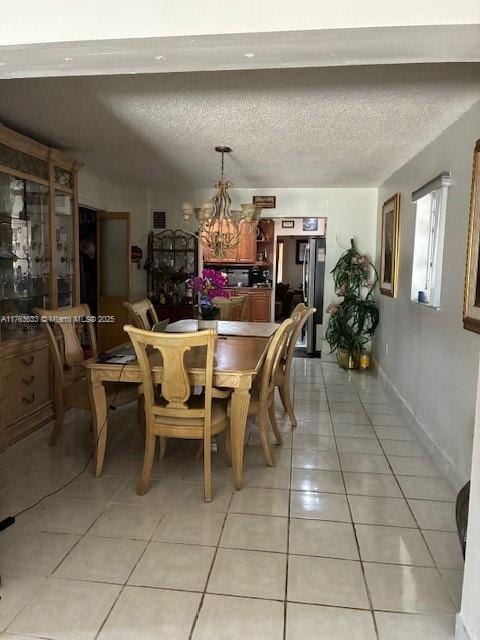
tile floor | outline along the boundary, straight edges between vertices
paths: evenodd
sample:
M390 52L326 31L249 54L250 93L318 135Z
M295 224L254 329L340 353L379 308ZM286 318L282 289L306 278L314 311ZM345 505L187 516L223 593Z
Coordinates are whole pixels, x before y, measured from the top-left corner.
M284 434L284 446L275 448L277 466L269 469L264 463L256 430L251 425L246 453L246 488L238 493L232 489L231 472L220 453L214 454L214 502L202 504L202 467L193 457L196 445L173 442L166 460L155 464L151 491L141 498L134 493L142 457L142 441L135 424L135 406L112 412L105 473L99 480L85 473L59 493L19 517L16 525L0 535L1 571L0 638L48 638L58 640L238 640L248 638L255 640L445 640L453 638L454 617L459 604L463 564L455 530L454 493L404 420L381 381L371 374L346 374L333 362L299 359L294 362L294 400L300 427L294 432L278 407L279 423ZM0 455L0 515L21 510L72 477L82 467L91 446L88 414L70 412L62 440L53 450L47 446L47 430L43 430Z

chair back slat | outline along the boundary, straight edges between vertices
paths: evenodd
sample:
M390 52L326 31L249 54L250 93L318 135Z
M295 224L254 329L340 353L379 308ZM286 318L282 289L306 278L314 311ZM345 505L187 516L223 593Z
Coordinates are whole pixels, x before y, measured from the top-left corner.
M128 312L130 320L134 326L140 329L149 330L157 323L159 322L159 319L155 309L151 301L147 298L146 298L134 303L126 302L122 303Z
M184 358L186 351L190 351L190 347L185 345L180 346L156 345L155 348L161 353L163 362L164 379L162 383L162 395L167 403L167 409L184 409L191 393L191 388L188 373L185 366Z

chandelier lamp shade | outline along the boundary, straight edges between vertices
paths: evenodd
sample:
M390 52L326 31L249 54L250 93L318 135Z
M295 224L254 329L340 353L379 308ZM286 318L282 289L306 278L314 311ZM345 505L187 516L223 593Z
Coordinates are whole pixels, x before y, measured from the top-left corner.
M261 214L262 208L250 203L240 205L240 210L232 210L229 189L234 185L224 177L224 156L233 150L227 146L216 146L215 151L221 154L221 177L214 185L216 190L212 198L201 203L199 207L194 207L193 203L187 202L182 203L181 207L183 220L185 224L189 223L194 214L198 224L198 231L197 236L202 244L209 249L210 255L219 259L224 259L237 247L240 241L242 221L257 224Z

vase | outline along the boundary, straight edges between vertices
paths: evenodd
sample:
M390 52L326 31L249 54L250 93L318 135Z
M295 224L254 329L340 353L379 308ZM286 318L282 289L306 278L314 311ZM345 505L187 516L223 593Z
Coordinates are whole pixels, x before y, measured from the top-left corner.
M200 309L201 319L204 320L214 320L218 319L218 315L220 314L220 308L215 306L211 307L202 307L201 305Z
M371 354L367 351L363 351L360 353L359 360L359 365L360 369L365 370L369 369L371 365Z
M348 350L343 348L339 348L337 352L337 360L340 367L347 370L356 369L359 367L359 352L356 352L352 355Z
M213 329L217 334L218 332L218 321L216 320L209 320L199 319L198 322L198 330L211 329Z

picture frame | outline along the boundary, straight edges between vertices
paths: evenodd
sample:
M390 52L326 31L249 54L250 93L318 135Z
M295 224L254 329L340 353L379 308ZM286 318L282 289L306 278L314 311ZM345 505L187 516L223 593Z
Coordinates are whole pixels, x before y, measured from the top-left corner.
M305 253L306 247L308 243L308 239L302 240L304 239L297 239L296 242L296 264L303 264Z
M318 231L318 218L303 218L302 223L302 227L303 231Z
M253 204L254 204L264 209L272 209L276 208L276 196L262 196L256 195L258 196L253 196Z
M477 140L474 148L469 219L465 275L463 317L463 328L480 334L480 139Z
M384 295L395 298L397 294L398 268L399 254L399 233L400 211L400 193L397 193L385 201L382 207L382 226L380 264L380 292Z
M282 220L282 228L289 229L294 229L295 227L295 221L293 220Z

